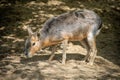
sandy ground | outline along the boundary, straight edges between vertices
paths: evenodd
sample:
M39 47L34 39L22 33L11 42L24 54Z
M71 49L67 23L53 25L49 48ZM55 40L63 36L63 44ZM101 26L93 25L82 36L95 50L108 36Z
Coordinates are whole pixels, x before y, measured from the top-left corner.
M104 57L97 56L95 61L94 65L91 66L86 64L84 64L80 61L84 58L85 53L86 55L86 50L80 46L78 45L73 45L71 42L68 47L67 53L67 61L65 65L61 64L61 58L62 54L61 51L63 50L59 49L57 50L56 55L54 58L54 60L50 62L47 61L50 55L50 50L49 52L46 48L43 52L42 50L42 54L39 53L31 58L26 59L25 57L19 55L15 55L9 56L3 59L0 63L0 80L119 80L120 78L120 67L111 62L106 59L102 58Z

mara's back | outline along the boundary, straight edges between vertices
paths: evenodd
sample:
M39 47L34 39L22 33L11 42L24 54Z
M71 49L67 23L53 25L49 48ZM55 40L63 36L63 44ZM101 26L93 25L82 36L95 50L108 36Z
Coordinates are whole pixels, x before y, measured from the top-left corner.
M43 33L44 37L46 36L50 36L51 38L53 37L57 39L61 37L64 38L69 38L71 40L75 40L82 39L88 35L86 34L90 31L94 31L96 34L96 32L100 27L101 23L101 19L100 18L97 14L92 11L88 10L81 10L79 11L75 11L62 14L56 17L50 18L49 21L48 19L44 25L44 27L42 29L42 35Z

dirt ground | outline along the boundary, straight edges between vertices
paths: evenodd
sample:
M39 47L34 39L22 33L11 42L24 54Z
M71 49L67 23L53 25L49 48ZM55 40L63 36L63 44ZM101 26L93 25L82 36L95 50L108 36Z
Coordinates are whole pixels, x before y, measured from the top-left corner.
M120 22L119 24L120 18L120 0L27 0L23 1L21 0L17 0L11 1L4 0L0 1L0 16L1 14L0 21L0 45L1 43L0 50L0 80L120 80L120 35L119 37L120 31ZM49 18L63 13L69 11L78 10L81 9L89 9L93 10L100 15L103 21L103 27L99 36L98 36L96 41L97 45L98 52L94 65L90 66L91 65L84 64L80 61L85 57L86 53L86 49L82 47L80 43L78 42L73 42L75 43L69 42L67 49L67 61L65 65L61 65L62 54L62 50L60 47L56 52L56 54L53 61L49 62L47 61L51 53L50 47L46 48L31 58L25 58L23 53L24 47L24 42L28 35L26 29L26 27L22 24L29 25L35 31L40 28L41 28L44 22Z
M3 59L0 63L0 76L1 80L119 80L120 78L120 67L112 62L98 55L93 66L87 65L88 64L83 64L81 61L83 58L86 52L86 50L80 46L78 45L73 45L71 42L68 47L67 53L67 61L65 65L61 64L61 55L62 57L61 49L59 49L56 53L56 55L53 61L49 62L47 61L48 57L49 59L50 51L47 50L42 52L45 54L38 54L31 58L27 59L21 56L14 56L16 55L9 56Z

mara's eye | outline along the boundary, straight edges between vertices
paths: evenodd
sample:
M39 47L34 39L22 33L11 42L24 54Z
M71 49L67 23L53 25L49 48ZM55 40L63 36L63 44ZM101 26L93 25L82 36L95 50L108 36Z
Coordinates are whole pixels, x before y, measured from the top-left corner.
M35 44L36 43L31 44L34 46Z

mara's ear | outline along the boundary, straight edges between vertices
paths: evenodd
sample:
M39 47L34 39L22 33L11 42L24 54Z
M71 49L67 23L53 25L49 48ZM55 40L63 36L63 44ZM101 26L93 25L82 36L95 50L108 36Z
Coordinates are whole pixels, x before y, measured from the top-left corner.
M40 33L39 28L35 33L36 36L39 37L40 37Z
M33 33L32 29L29 27L27 27L28 33L30 37Z

